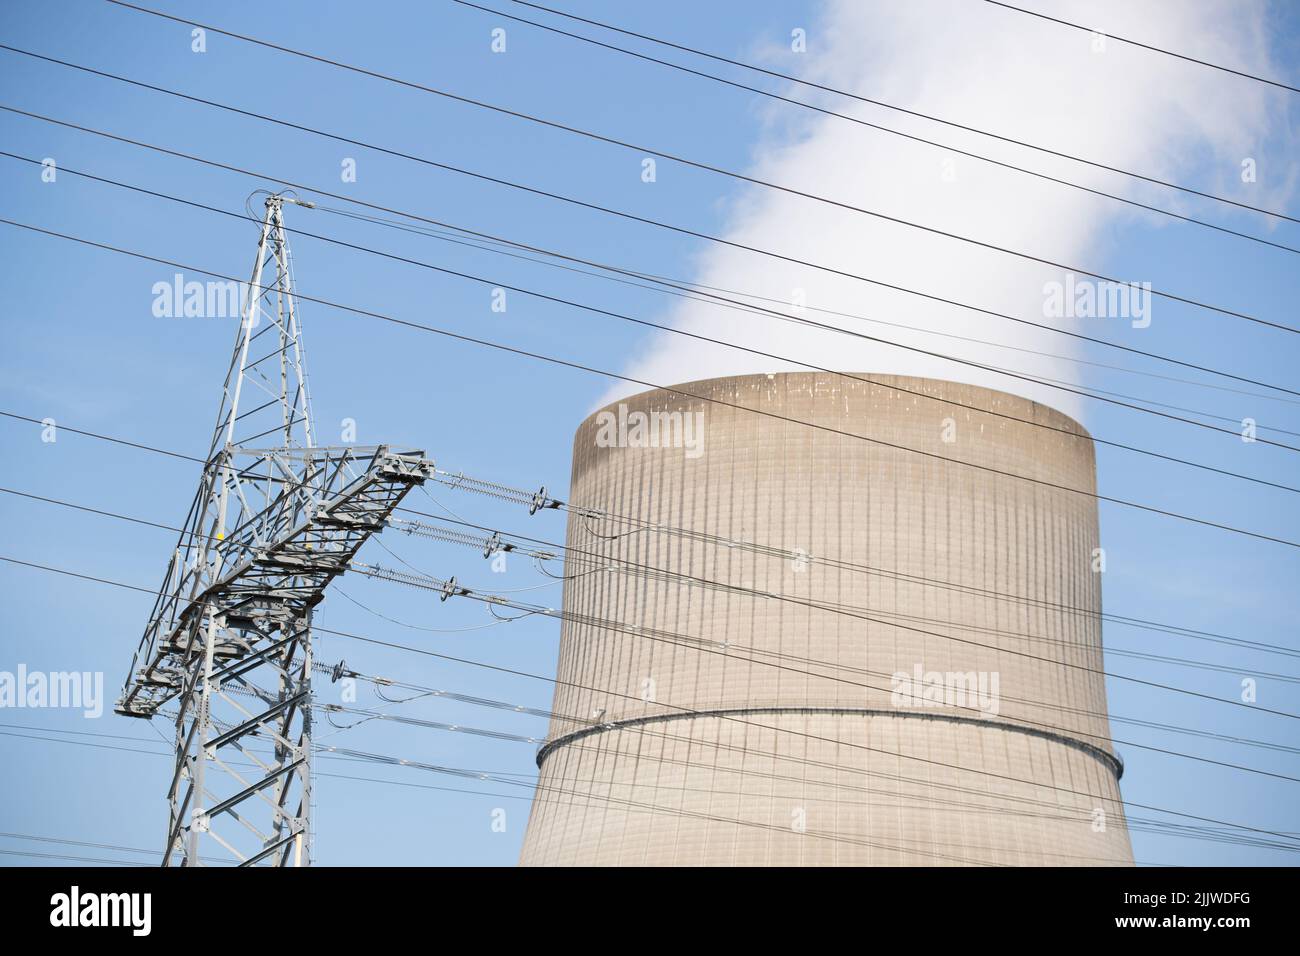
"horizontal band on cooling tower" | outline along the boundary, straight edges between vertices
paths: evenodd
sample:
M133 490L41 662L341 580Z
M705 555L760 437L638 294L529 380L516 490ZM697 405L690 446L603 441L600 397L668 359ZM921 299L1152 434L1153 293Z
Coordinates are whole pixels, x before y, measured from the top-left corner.
M605 722L568 733L547 743L537 752L536 763L539 768L553 751L573 741L610 731L656 723L713 717L726 718L750 715L785 715L789 714L836 715L928 720L976 726L1024 734L1068 746L1088 754L1108 767L1118 781L1124 772L1123 762L1117 755L1073 737L1009 721L930 712L888 709L803 706L767 706L728 708L651 715Z

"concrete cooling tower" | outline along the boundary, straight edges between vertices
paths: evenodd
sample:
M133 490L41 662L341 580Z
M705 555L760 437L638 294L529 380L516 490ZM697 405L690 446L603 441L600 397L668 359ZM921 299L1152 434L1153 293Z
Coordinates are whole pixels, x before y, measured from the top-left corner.
M1111 745L1102 668L1098 522L1093 442L1081 425L1046 406L993 390L930 379L791 373L710 379L643 393L594 413L576 431L570 505L602 514L570 517L555 706L522 853L526 865L1132 865L1118 782L1123 768Z

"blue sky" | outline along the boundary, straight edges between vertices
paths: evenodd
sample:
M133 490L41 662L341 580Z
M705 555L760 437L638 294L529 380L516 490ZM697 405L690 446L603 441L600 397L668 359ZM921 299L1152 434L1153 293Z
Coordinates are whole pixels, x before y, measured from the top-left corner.
M754 210L754 191L732 180L660 161L658 182L642 183L639 155L209 34L205 54L192 53L188 28L100 3L3 6L2 42L709 233L726 234ZM737 170L766 162L774 142L795 146L817 135L792 108L509 24L507 54L490 52L492 17L439 0L378 17L352 3L266 5L237 0L192 15L241 31ZM201 456L235 329L223 320L154 318L151 287L175 270L0 226L6 306L2 409ZM670 276L708 275L710 249L694 240L0 51L3 103L512 238ZM323 441L355 418L359 440L423 447L440 465L526 488L545 484L563 498L573 429L609 391L610 381L308 305L303 314L316 420ZM132 847L161 845L169 760L150 726L108 714L94 722L59 710L0 711L0 830ZM1296 648L1298 550L1102 504L1106 610ZM530 791L322 758L316 783L316 852L319 863L510 865L518 858ZM293 244L301 292L616 371L633 370L664 347L645 330L515 295L505 315L490 311L490 288L303 238ZM247 274L257 236L248 223L61 174L44 184L36 168L0 156L2 216L237 276ZM1150 217L1108 215L1091 220L1080 264L1296 326L1300 275L1290 254ZM0 568L0 669L101 671L114 698L150 606L142 594L7 565ZM173 525L185 516L198 466L65 433L48 445L33 426L0 419L4 486ZM484 608L348 577L340 590L393 619L449 633L404 628L333 595L317 619L326 626L542 675L553 674L558 626L539 619L488 628ZM172 539L170 533L0 494L5 555L146 587L157 586ZM261 182L6 113L0 116L4 150L237 211ZM1098 448L1100 492L1299 540L1295 495ZM1126 799L1274 829L1300 831L1294 784L1123 747ZM662 322L676 315L665 297L293 207L288 224ZM783 50L792 25L825 23L820 3L669 4L619 7L616 22L796 72L806 65ZM1295 385L1296 336L1163 301L1151 330L1105 329L1113 339L1270 382ZM1293 454L1090 403L1082 413L1091 432L1277 481L1295 482ZM553 688L545 682L322 636L316 657L370 673L545 709ZM323 743L529 778L535 767L529 746L379 723L321 739ZM1110 680L1111 712L1294 745L1295 721ZM1072 367L1076 381L1300 431L1295 404ZM402 538L384 542L429 573L556 604L560 593L521 561L497 576L470 551ZM1295 659L1108 625L1107 645L1294 675ZM1149 862L1279 864L1293 858L1265 850L1134 833L1135 857ZM1116 725L1124 738L1294 775L1296 756ZM443 490L432 495L468 521L561 541L563 521ZM1237 698L1241 675L1110 656L1109 670L1226 698ZM1296 108L1279 96L1260 155L1268 202L1291 202L1285 156ZM410 707L424 717L542 736L543 721L433 701ZM1174 196L1168 206L1297 245L1300 228ZM1300 80L1297 19L1271 12L1267 45L1282 78ZM1218 153L1206 148L1176 167L1188 183L1240 195ZM1296 683L1262 679L1259 704L1300 713ZM1003 323L964 316L964 331L995 339L1012 334ZM1049 118L1018 113L1003 128L1031 135ZM1032 28L980 10L990 32ZM890 355L872 354L860 371L893 371ZM340 162L357 159L357 182L340 182ZM1067 34L1034 31L1035 43L1076 42ZM939 86L974 80L937 66ZM507 809L505 833L490 828L494 808ZM570 2L566 8L600 15L603 4ZM85 850L85 855L148 860L144 855ZM506 797L421 788L493 789ZM1237 90L1246 80L1196 77ZM863 156L881 147L863 130ZM35 847L0 837L0 850ZM1116 353L1078 353L1112 363ZM158 3L185 16L191 5Z

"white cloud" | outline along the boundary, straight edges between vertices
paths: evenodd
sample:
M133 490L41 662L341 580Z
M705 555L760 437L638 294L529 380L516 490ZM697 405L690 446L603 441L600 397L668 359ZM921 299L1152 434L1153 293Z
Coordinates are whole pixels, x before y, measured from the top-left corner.
M1279 93L1256 83L1110 41L1095 53L1089 35L970 0L908 1L827 0L819 23L808 25L808 53L769 55L772 66L822 83L1157 177L1196 184L1264 206L1285 204L1294 183L1274 180L1285 164ZM1103 272L1110 226L1139 217L1158 242L1169 220L1124 204L774 102L747 174L992 243ZM1043 283L1063 277L1060 270L757 186L747 188L729 212L727 239L1043 322ZM915 329L938 330L1071 356L1081 355L1068 338L715 244L700 250L694 281L789 302L802 291L808 306L864 315L909 327L902 330L806 311L808 318L1051 378L1077 381L1083 373L1070 363L922 334ZM1017 392L1081 418L1078 399L1056 390L767 317L682 302L669 315L668 324L840 371L912 374L954 379ZM1223 1L1106 2L1053 4L1047 12L1228 65L1270 73L1264 5ZM828 96L815 101L866 119L1113 193L1239 225L1225 207L1208 207L1157 187L847 99ZM668 384L721 375L799 368L663 332L625 370L634 378ZM1072 327L1108 338L1141 335L1111 319L1093 319ZM1255 157L1264 176L1247 193L1237 173L1243 156ZM810 100L812 91L791 85L788 94ZM608 402L636 389L628 385L605 395ZM956 179L944 181L947 159Z

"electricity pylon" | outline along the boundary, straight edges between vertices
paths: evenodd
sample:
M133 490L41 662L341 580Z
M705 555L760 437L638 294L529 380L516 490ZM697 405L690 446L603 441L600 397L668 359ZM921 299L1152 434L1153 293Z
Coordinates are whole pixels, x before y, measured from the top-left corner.
M198 865L212 855L242 865L308 866L311 856L312 614L333 579L344 572L363 543L382 528L406 492L435 473L421 451L394 452L387 446L315 445L302 340L283 214L284 204L311 205L280 194L267 197L252 279L242 299L240 325L199 487L117 705L117 713L144 718L171 716L175 723L175 765L168 793L170 815L163 865ZM175 701L175 713L161 710Z

